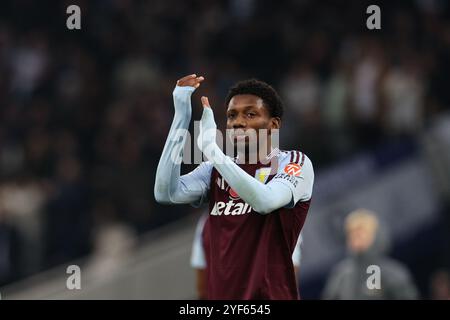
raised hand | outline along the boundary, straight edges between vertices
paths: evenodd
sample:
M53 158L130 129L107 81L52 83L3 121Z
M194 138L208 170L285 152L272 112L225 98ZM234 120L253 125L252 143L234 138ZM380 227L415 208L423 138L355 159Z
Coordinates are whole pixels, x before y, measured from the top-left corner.
M186 119L190 119L192 111L191 108L191 101L190 101L192 93L199 87L204 78L203 76L197 76L196 74L192 74L182 78L177 81L176 86L173 92L174 103L175 111L176 115L180 116Z
M216 133L217 127L215 121L213 112L207 97L201 97L201 101L203 106L203 113L200 121L200 125L199 136L197 142L199 148L209 159L213 154L214 150L216 147Z
M196 74L192 74L182 78L177 81L177 86L182 87L188 86L193 87L196 89L199 87L204 78L203 76L197 76Z

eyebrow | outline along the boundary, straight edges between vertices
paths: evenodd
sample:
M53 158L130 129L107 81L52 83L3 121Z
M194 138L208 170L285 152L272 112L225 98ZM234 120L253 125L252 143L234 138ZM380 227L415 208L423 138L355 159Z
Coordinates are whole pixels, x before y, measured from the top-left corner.
M255 105L248 105L243 107L244 111L246 111L250 109L257 109L259 108ZM230 110L227 110L227 112L233 112L237 110L234 108Z

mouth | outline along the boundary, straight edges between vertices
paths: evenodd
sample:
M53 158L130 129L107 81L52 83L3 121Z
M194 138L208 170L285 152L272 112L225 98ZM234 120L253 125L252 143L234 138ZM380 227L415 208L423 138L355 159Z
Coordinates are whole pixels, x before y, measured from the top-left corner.
M244 130L237 129L239 130L234 130L230 132L230 137L231 137L233 141L245 141L243 140L248 139L248 134L246 134Z
M236 141L242 141L246 139L247 137L247 135L243 134L239 135L233 135L233 139Z

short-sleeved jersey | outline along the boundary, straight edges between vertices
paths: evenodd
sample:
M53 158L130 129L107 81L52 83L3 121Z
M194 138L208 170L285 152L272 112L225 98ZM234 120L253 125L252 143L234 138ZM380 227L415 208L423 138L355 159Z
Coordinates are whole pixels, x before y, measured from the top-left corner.
M306 155L298 151L277 151L269 164L238 164L242 169L263 183L281 183L289 187L292 193L292 201L286 207L280 208L268 214L259 214L237 194L227 183L215 168L208 163L204 163L190 176L201 182L209 200L209 216L204 226L203 239L207 269L208 299L299 299L292 259L292 255L304 223L310 205L314 176L311 162ZM206 196L202 196L197 205L206 200ZM209 184L205 181L209 174Z

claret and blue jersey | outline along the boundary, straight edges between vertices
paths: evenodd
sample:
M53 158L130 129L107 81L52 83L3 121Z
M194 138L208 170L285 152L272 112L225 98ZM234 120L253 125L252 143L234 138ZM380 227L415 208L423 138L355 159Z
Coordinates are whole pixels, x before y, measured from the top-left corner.
M206 162L182 179L187 188L192 183L196 189L200 185L204 188L198 200L193 204L197 206L207 202L209 208L209 216L206 221L203 233L203 241L207 268L208 294L210 299L298 299L292 255L309 208L314 177L312 164L306 155L298 151L280 151L275 153L269 164L239 164L240 168L262 183L273 185L279 183L289 186L292 192L292 201L286 206L264 215L260 214L241 198L210 163Z

